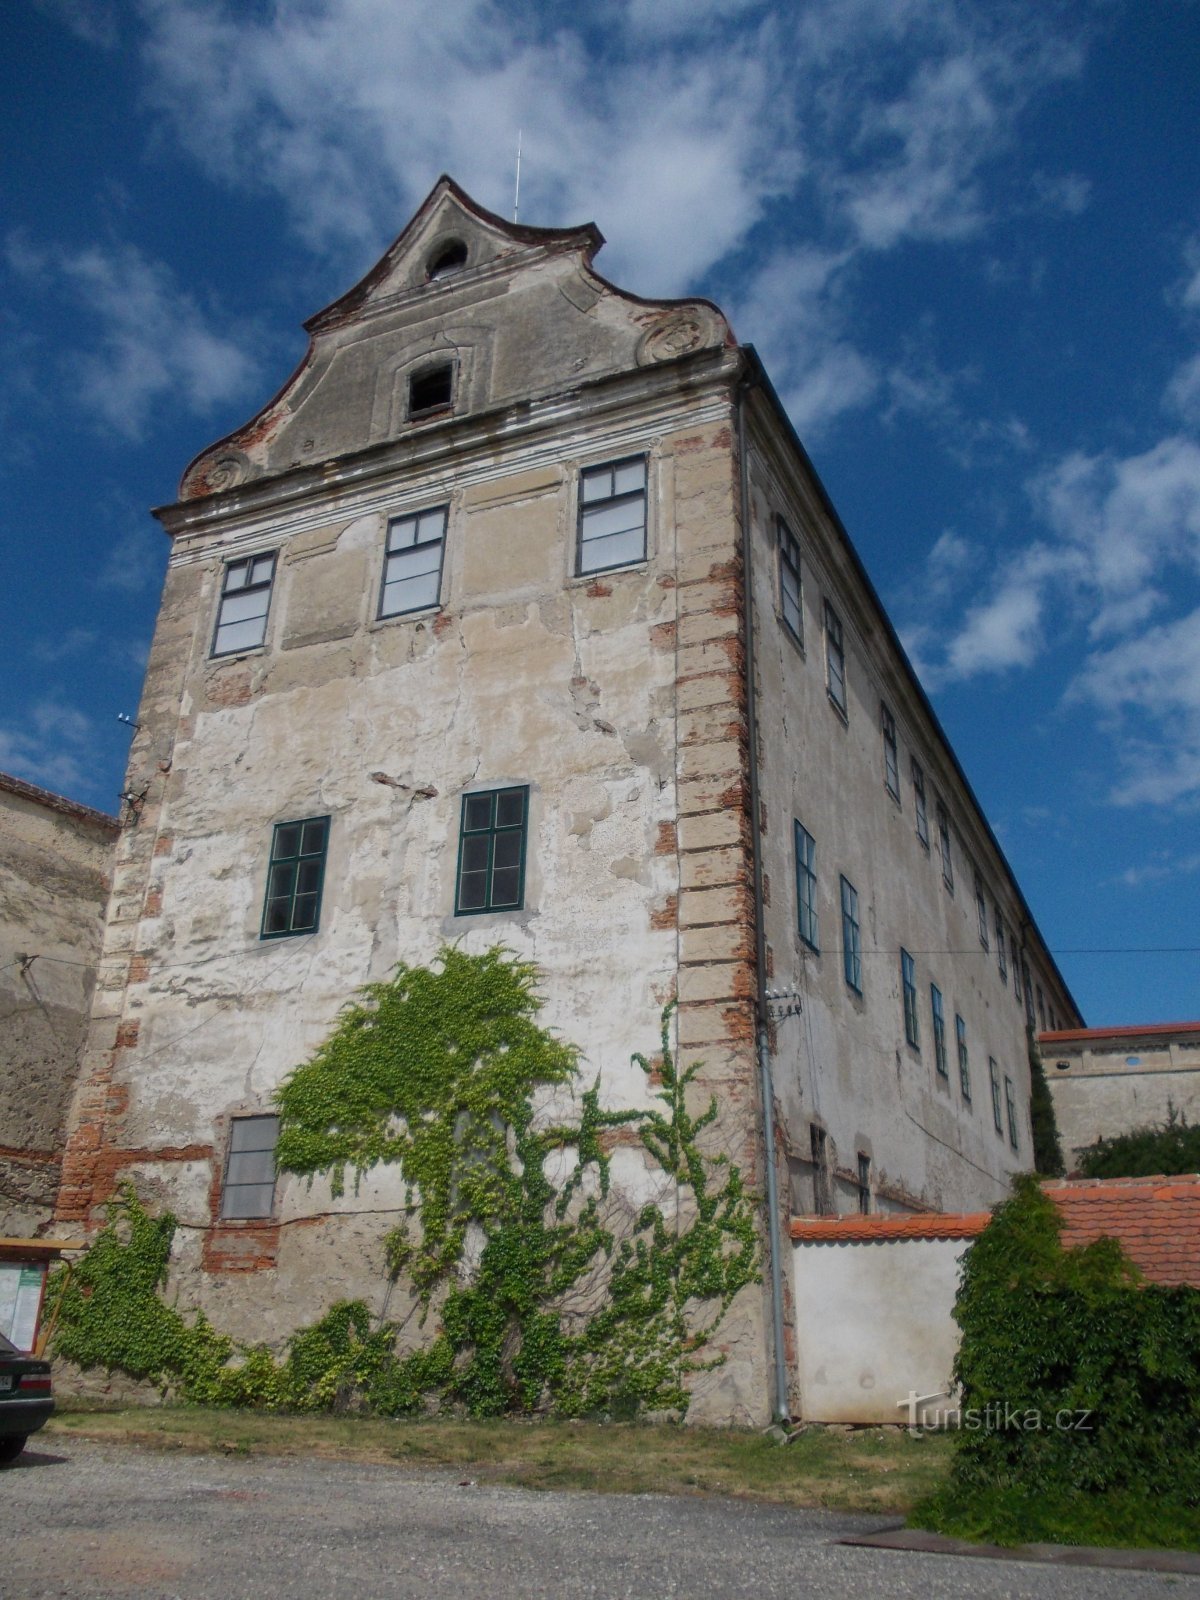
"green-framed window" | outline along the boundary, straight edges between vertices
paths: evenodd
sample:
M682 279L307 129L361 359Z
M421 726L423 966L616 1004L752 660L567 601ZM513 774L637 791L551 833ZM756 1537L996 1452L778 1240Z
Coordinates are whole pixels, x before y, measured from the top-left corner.
M997 1135L1003 1136L1003 1117L1001 1095L1000 1075L998 1066L994 1058L989 1057L989 1071L994 1127Z
M916 1049L920 1047L917 1001L917 991L915 979L915 964L912 956L907 950L901 949L901 967L903 1002L904 1029L907 1044Z
M956 1034L958 1063L960 1078L960 1087L963 1100L969 1105L972 1098L968 1047L965 1021L961 1015L956 1014Z
M1014 1151L1019 1151L1019 1137L1016 1105L1014 1087L1011 1077L1006 1075L1004 1080L1008 1136L1011 1147Z
M462 801L455 911L455 915L472 915L491 911L520 909L523 904L528 818L528 786L515 786L463 794Z
M330 820L327 816L277 823L274 829L260 937L265 939L312 933L318 929Z
M931 984L930 989L931 1010L936 1071L939 1076L948 1079L948 1073L943 995L936 984Z
M800 550L798 542L783 519L778 518L778 533L781 614L784 624L798 643L803 645L802 584Z
M817 880L815 868L815 840L799 822L795 820L794 827L796 864L798 932L803 942L815 952L819 951L817 907Z
M858 908L858 898L856 888L842 875L840 882L843 942L843 960L845 981L854 992L861 995L862 987L861 938Z

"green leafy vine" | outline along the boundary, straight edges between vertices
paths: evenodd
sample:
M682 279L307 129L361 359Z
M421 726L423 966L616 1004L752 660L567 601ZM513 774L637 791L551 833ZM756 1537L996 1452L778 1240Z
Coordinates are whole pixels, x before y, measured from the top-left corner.
M335 1195L378 1165L399 1167L407 1191L400 1222L386 1240L387 1272L413 1286L428 1336L419 1349L399 1350L397 1326L373 1320L363 1301L337 1303L317 1323L294 1334L280 1358L262 1346L238 1347L199 1314L190 1320L163 1300L175 1219L148 1216L130 1187L114 1202L108 1223L61 1292L56 1350L82 1365L120 1368L198 1402L312 1409L355 1406L389 1416L417 1410L436 1397L474 1414L686 1411L690 1375L722 1363L712 1338L737 1292L758 1277L755 1214L738 1169L723 1153L704 1153L705 1136L718 1119L715 1097L696 1115L687 1104L699 1065L679 1070L670 1047L671 1005L662 1014L660 1056L632 1058L657 1086L651 1110L604 1110L597 1083L579 1093L579 1052L537 1023L536 969L498 947L477 956L446 945L432 967L400 966L390 981L365 987L309 1062L295 1069L279 1090L279 1170L328 1180ZM659 1177L659 1198L629 1217L609 1188L612 1140L638 1145ZM569 1098L578 1108L572 1117L555 1114Z

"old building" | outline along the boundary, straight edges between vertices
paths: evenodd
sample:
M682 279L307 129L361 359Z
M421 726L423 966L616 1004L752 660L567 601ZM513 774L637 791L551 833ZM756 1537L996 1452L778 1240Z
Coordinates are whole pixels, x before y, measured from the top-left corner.
M1069 1167L1080 1149L1099 1140L1167 1123L1173 1114L1193 1125L1200 1121L1200 1022L1047 1031L1039 1034L1038 1043L1052 1095L1064 1155Z
M0 1019L3 1025L0 1082L0 1236L29 1236L51 1219L56 1197L67 1116L85 1032L102 939L113 852L118 831L116 819L5 774L0 774Z
M59 1207L64 1221L88 1224L124 1177L180 1216L173 1287L236 1336L279 1339L342 1294L383 1295L381 1240L404 1192L398 1174L380 1167L343 1198L270 1171L275 1088L320 1042L355 989L456 939L475 951L501 941L541 968L548 1022L580 1045L609 1105L646 1104L646 1082L629 1055L654 1048L660 1006L677 993L678 1048L719 1102L721 1143L761 1197L771 1273L739 1298L723 1331L726 1365L698 1379L694 1416L751 1422L803 1397L778 1393L791 1315L781 1268L789 1210L961 1208L992 1203L1031 1155L1026 1029L1039 1002L1069 1025L1080 1018L861 565L757 360L711 303L643 301L596 274L597 229L537 229L505 223L443 177L376 269L310 323L307 358L261 414L190 464L177 502L157 513L173 544L129 774L146 805L122 836L90 1039ZM636 1197L645 1178L636 1149L615 1153L614 1181ZM759 1060L755 1034L769 988L780 992Z

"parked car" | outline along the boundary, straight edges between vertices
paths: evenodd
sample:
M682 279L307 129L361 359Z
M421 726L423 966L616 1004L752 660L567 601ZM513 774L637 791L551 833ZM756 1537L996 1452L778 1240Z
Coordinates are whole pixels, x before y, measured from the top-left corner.
M4 1335L0 1334L0 1467L13 1463L21 1453L29 1436L43 1426L54 1410L50 1364L44 1360L22 1353Z

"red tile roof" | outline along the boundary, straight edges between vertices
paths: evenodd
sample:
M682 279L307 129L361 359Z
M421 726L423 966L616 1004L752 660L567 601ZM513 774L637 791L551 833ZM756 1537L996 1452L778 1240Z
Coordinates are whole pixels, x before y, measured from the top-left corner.
M1063 1244L1071 1248L1104 1236L1118 1237L1130 1258L1148 1281L1164 1285L1188 1285L1200 1288L1200 1174L1122 1179L1063 1180L1046 1183L1046 1191L1064 1215ZM936 1213L855 1215L793 1218L790 1231L793 1241L821 1244L882 1241L890 1239L952 1239L976 1237L990 1219L990 1212L959 1214Z
M1102 1028L1044 1031L1038 1034L1039 1041L1050 1044L1058 1043L1132 1039L1143 1037L1159 1037L1167 1035L1200 1035L1200 1020L1183 1022L1103 1027Z

